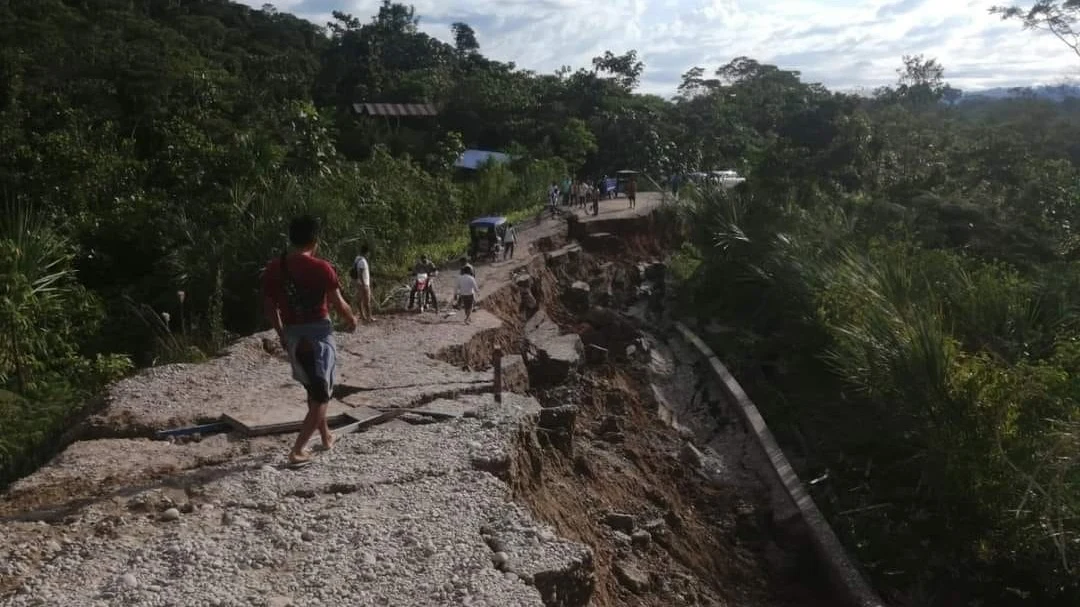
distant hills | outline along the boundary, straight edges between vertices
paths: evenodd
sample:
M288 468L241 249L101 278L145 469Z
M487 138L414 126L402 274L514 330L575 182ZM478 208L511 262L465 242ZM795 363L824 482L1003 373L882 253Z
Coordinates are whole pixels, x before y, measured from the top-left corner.
M1058 85L1046 85L1034 87L1000 87L975 91L965 91L959 102L999 100L1031 96L1035 98L1058 102L1071 98L1080 98L1080 85L1062 84Z

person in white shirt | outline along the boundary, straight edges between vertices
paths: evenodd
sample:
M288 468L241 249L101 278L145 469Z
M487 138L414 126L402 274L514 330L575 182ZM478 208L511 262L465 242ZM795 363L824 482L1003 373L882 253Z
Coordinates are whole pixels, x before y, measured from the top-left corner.
M503 238L504 252L503 259L512 259L513 257L516 240L516 230L513 224L508 222L505 231Z
M468 325L471 321L471 314L479 292L478 286L471 266L466 266L461 269L461 273L459 277L456 289L456 295L460 304L464 309L465 315L464 322Z
M357 304L359 315L362 321L367 322L371 322L374 320L372 314L372 297L370 275L370 267L367 257L369 254L369 247L365 244L361 249L360 254L354 261L351 276L356 281L357 295Z

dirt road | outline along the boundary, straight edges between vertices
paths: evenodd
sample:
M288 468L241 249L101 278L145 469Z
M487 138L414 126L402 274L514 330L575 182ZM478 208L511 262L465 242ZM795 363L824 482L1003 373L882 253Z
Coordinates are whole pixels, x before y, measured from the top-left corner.
M321 454L310 467L296 471L281 467L293 435L251 438L220 434L185 443L142 439L149 431L218 419L221 414L277 406L303 408L303 391L290 380L286 361L266 348L266 334L241 339L222 357L201 365L175 365L148 370L111 388L107 407L94 422L95 436L76 443L38 472L12 486L0 499L0 603L11 606L65 604L210 605L585 605L595 589L601 605L675 604L675 596L720 597L716 579L659 585L643 603L641 579L616 584L615 553L583 542L621 542L620 536L574 535L564 517L603 518L594 511L560 512L553 527L534 518L544 510L522 492L527 484L515 477L526 458L549 458L536 442L539 401L526 394L507 394L498 406L489 392L492 375L432 354L483 343L507 328L505 287L516 272L529 271L536 284L551 279L542 261L527 259L527 250L557 245L566 223L550 219L520 234L520 258L478 267L485 303L469 326L440 314L389 314L349 335L339 334L338 402L351 406L400 407L427 404L463 415L440 420L412 415L341 438L333 451ZM764 566L743 549L722 583L750 588L742 605L788 605L769 598ZM656 580L694 578L696 571L658 545L647 546ZM663 436L640 448L638 457L666 459L664 444L679 445L676 432L653 427L642 436ZM635 211L616 208L626 200L602 202L600 219L647 213L660 199L643 193ZM698 535L718 526L681 507L675 515ZM598 480L589 489L598 497L581 508L599 508L611 495ZM723 549L732 528L691 550ZM691 476L669 489L675 497L701 483ZM601 466L617 484L629 464ZM440 279L440 297L447 302L453 284ZM546 482L565 486L569 480L556 474ZM659 424L654 413L641 413L643 422ZM531 503L532 513L512 498Z

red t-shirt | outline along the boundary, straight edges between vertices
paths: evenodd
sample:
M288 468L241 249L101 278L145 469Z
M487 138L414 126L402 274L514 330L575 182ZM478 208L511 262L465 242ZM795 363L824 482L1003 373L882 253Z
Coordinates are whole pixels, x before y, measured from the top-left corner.
M262 284L264 295L272 299L280 312L284 325L294 325L314 322L327 318L329 314L328 297L341 287L336 271L327 261L300 253L290 253L287 257L287 273L293 287L291 295L286 291L280 256L271 260L266 267L263 275Z

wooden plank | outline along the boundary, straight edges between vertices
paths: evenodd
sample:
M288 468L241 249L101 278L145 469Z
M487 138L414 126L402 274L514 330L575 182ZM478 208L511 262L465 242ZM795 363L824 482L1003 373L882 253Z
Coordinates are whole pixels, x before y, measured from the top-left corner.
M358 423L371 423L380 416L385 415L385 412L374 408L361 405L348 408L343 412L345 416Z
M307 405L302 403L273 403L265 405L250 407L243 411L224 414L222 419L247 436L256 436L297 431L301 427L303 420L307 413ZM340 423L349 419L345 414L352 408L332 400L328 406L327 415L328 423Z
M453 419L462 417L468 411L476 410L474 406L457 406L447 403L430 403L421 407L409 409L410 413L434 417L440 419Z
M406 412L421 415L432 417L443 420L459 418L470 412L475 411L476 406L456 401L441 399L426 404L419 407L406 409Z
M188 436L195 434L207 434L221 432L229 430L231 423L224 421L221 421L212 423L189 427L163 430L155 432L155 438L162 439L170 437Z
M381 411L364 407L359 407L356 409L366 409L371 413L366 413L362 411L350 412L347 418L356 420L334 430L334 435L341 435L355 432L365 427L384 423L395 419L408 410L404 409L393 409Z
M245 435L251 437L296 432L300 430L303 420L292 422L287 422L278 424L247 426L242 422L226 414L224 416L231 425ZM350 418L343 415L327 416L327 424L336 424L348 422Z

